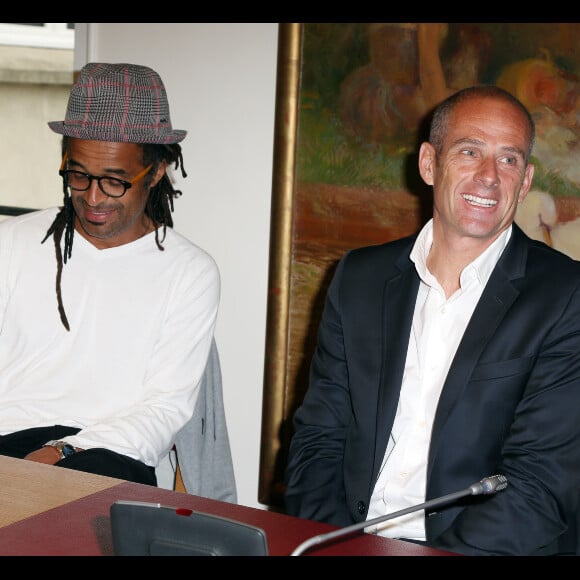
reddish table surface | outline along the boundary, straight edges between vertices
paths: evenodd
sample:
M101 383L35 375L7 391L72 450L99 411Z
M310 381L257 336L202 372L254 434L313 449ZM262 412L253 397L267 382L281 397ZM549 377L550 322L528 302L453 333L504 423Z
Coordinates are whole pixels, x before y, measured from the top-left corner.
M110 506L117 500L144 501L191 509L197 511L225 517L259 527L264 530L267 539L269 556L289 556L294 549L308 538L338 529L332 526L265 510L238 505L128 482L122 483L6 526L0 529L0 555L27 556L113 556L113 550L110 523ZM393 540L362 533L313 547L301 557L312 556L454 556L458 554L440 551L404 541Z

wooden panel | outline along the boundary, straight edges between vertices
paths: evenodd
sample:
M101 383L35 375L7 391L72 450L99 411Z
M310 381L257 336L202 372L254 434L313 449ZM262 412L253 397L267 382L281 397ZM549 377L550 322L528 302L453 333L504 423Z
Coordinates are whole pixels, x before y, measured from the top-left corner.
M175 483L174 490L178 492L182 492L185 493L186 491L181 472L179 465L178 463L177 465Z

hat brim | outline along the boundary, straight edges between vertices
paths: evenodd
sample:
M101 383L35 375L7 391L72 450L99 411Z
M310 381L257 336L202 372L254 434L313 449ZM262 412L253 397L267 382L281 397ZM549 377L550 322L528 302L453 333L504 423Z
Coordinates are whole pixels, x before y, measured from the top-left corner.
M181 142L185 138L187 131L183 130L174 130L163 132L153 135L149 131L146 135L134 130L128 130L121 134L117 131L112 131L108 133L100 128L97 132L85 127L80 127L72 125L63 121L48 122L49 128L56 133L64 136L86 140L91 140L113 142L124 142L142 144L173 144Z

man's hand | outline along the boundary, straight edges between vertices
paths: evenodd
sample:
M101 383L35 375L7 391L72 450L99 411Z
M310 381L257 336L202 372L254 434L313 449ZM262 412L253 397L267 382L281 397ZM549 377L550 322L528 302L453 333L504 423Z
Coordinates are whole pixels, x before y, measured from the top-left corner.
M50 446L45 446L47 447L42 447L26 455L23 459L30 460L36 462L48 464L53 465L58 462L61 458L59 451L55 448Z

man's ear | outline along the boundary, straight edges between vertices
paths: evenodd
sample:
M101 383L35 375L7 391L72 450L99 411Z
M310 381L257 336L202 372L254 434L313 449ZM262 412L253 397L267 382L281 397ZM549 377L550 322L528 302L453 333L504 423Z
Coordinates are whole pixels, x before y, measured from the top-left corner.
M531 163L527 165L522 182L518 197L518 203L522 203L527 195L531 187L533 179L535 168L536 167Z
M434 181L434 173L436 158L436 154L432 145L427 142L423 142L420 147L418 164L420 175L427 185L433 186Z
M155 187L160 180L161 180L167 169L167 165L166 161L162 161L157 168L154 177L151 182L150 187L151 188Z

